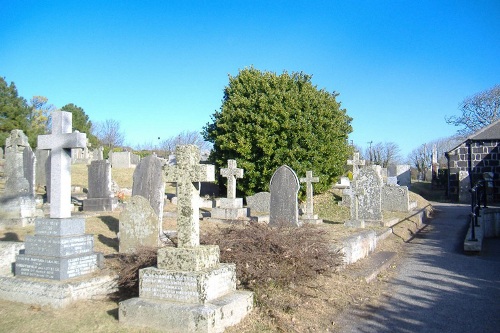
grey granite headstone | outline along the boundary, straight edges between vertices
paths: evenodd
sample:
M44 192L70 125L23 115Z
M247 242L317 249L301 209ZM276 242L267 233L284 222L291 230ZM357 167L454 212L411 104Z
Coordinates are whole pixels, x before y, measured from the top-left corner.
M164 202L165 194L165 183L163 180L163 165L165 165L167 161L159 158L154 155L149 155L141 160L134 171L133 176L132 196L140 195L148 200L156 215L159 220L161 226L163 215Z
M71 159L70 152L72 147L85 146L86 140L85 134L75 133L70 133L72 126L72 113L62 111L54 111L52 117L52 134L39 136L38 144L41 149L51 149L51 182L52 186L51 197L51 218L38 218L35 222L35 235L26 237L25 247L27 251L16 256L15 272L16 276L57 280L64 280L74 278L94 272L101 265L102 255L93 251L93 235L84 234L85 218L71 218L70 201L70 195L71 175L70 171Z
M159 235L161 228L161 226L157 216L147 199L138 195L136 195L131 197L127 203L125 208L120 215L119 220L119 230L120 234L119 247L119 252L124 253L133 253L139 246L156 247L160 246L160 240Z
M37 149L35 152L36 160L36 173L35 186L38 188L42 187L47 186L47 192L48 194L48 189L50 182L50 151L48 150Z
M269 225L282 227L289 226L300 226L298 218L298 193L300 186L300 184L295 172L288 166L285 165L278 168L273 175L271 179L270 186L271 199L270 200L270 216Z
M43 149L52 150L50 155L51 163L50 218L66 218L71 216L71 149L79 147L82 148L86 146L86 133L72 132L72 115L70 112L58 111L54 111L52 117L52 134L48 135L40 135L38 138L38 148Z
M111 166L108 160L97 160L91 162L88 166L88 190L87 199L83 200L83 211L113 211L117 206L117 199L112 191Z
M247 196L246 199L247 207L250 208L251 212L269 213L270 211L270 207L271 193L269 192L258 192L251 196Z

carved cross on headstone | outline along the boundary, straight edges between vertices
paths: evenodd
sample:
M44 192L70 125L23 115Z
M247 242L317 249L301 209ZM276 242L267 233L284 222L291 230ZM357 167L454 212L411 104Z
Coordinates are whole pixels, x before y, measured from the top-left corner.
M364 196L366 194L365 189L361 188L354 188L352 189L351 210L350 208L351 214L351 219L355 221L359 220L359 198L360 196Z
M306 216L311 217L314 215L313 200L313 183L319 182L319 177L313 177L312 171L306 171L306 177L304 178L300 178L300 182L302 183L306 182L306 205L305 210Z
M228 179L227 182L227 198L230 199L235 199L236 197L236 178L242 178L243 176L243 169L239 168L237 168L237 165L236 160L230 160L232 159L228 160L228 168L223 168L220 170L220 174Z
M354 152L352 160L347 160L347 165L352 165L353 167L353 176L355 176L358 174L359 170L359 166L361 166L365 165L365 160L360 160L359 153L360 152Z
M199 182L210 182L215 181L215 169L213 165L203 164L198 164L200 160L200 151L198 147L194 145L182 145L176 147L176 159L177 163L173 166L167 165L163 167L165 182L173 182L177 183L177 194L178 198L177 209L178 243L178 247L194 247L199 245L199 194L197 186Z
M50 203L50 218L67 218L71 217L71 148L84 148L86 145L86 133L72 132L72 112L54 111L52 114L52 134L38 136L38 149L51 150L51 180Z

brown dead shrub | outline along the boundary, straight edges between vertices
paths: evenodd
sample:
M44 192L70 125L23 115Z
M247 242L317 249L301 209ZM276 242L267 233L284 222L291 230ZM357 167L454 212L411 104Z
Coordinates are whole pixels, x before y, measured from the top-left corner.
M145 247L145 246L137 249L134 253L128 254L121 253L114 256L116 269L118 272L118 292L111 297L117 301L139 296L139 270L147 267L156 266L157 262L157 252L158 248L154 247Z
M341 254L334 250L325 230L313 225L307 225L297 228L272 228L266 225L254 223L244 227L234 226L227 228L219 228L215 231L201 234L201 242L205 244L219 244L221 255L221 262L236 263L237 279L243 288L252 289L257 285L269 283L286 286L306 281L318 275L330 272L341 263Z

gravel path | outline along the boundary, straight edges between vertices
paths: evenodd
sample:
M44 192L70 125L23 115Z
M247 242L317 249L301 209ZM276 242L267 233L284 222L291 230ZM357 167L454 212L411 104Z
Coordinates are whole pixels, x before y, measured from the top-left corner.
M436 211L436 216L429 225L425 228L406 246L405 254L399 265L397 273L379 304L366 306L362 309L355 309L344 314L337 327L341 333L354 332L423 332L428 333L457 332L500 332L500 239L489 239L484 243L485 251L481 256L465 255L462 250L467 226L467 217L471 207L463 205L432 203Z

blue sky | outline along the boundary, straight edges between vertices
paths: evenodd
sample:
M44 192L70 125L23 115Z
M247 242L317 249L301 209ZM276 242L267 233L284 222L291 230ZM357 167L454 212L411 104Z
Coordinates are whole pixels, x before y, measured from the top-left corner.
M33 95L43 95L58 108L71 102L83 108L92 121L118 120L129 145L153 143L184 131L200 131L221 104L224 88L228 83L228 75L237 75L238 70L249 66L278 73L300 71L313 75L312 81L318 88L340 93L338 99L353 119L353 133L349 136L358 146L367 147L367 142L397 142L403 156L424 143L454 134L458 128L445 123L445 116L459 114L458 105L464 98L500 83L500 0L442 1L204 1L34 1L0 0L0 75L16 84L19 94L29 100Z

